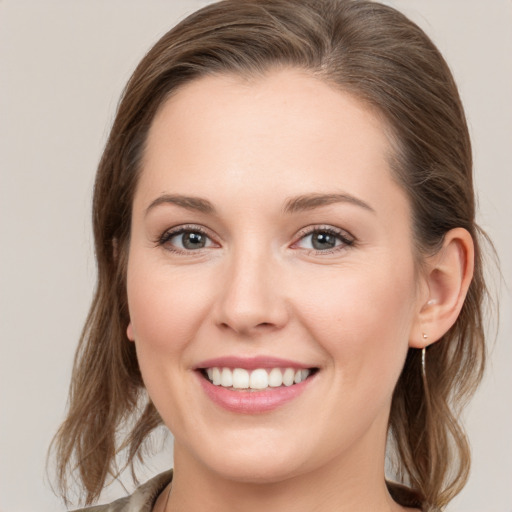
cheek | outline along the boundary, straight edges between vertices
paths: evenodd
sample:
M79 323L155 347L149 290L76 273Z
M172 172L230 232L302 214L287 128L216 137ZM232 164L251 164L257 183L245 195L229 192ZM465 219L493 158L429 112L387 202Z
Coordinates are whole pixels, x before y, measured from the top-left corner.
M348 380L360 382L361 375L373 375L376 383L381 373L388 373L397 379L403 364L408 345L409 335L414 317L414 300L415 280L413 267L400 268L400 273L390 265L381 265L379 269L366 266L360 271L354 268L338 272L321 280L316 280L315 286L307 286L308 294L304 294L303 307L303 321L309 325L309 329L331 358L331 363L339 368L344 382ZM317 304L324 304L320 309Z
M135 254L129 258L127 284L128 301L131 324L134 336L138 344L138 350L150 350L159 354L179 351L187 344L207 310L205 291L200 285L200 280L188 280L175 271L168 268L162 267L162 263L156 263L148 258Z
M207 296L200 286L200 279L192 280L167 266L153 256L135 250L130 254L127 276L127 289L130 321L136 348L138 361L145 386L152 400L167 426L173 431L179 432L186 420L183 411L187 411L192 400L190 388L183 386L189 372L189 349L197 329L208 309L206 304Z

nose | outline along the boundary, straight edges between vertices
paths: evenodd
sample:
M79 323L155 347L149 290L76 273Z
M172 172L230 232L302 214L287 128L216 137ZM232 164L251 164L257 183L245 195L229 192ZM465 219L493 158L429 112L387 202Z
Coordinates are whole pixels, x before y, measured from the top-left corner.
M289 319L289 306L286 297L282 270L277 262L267 254L250 254L244 253L232 258L226 265L226 270L222 276L222 282L215 308L215 319L218 326L242 336L254 336L260 333L278 330L284 327Z

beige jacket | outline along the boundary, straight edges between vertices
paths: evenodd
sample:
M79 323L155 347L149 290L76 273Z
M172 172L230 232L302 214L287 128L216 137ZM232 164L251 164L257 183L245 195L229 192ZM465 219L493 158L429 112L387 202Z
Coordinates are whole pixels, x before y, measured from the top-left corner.
M158 496L163 490L172 480L172 470L160 474L139 487L134 493L130 495L117 500L109 504L83 508L73 512L151 512Z

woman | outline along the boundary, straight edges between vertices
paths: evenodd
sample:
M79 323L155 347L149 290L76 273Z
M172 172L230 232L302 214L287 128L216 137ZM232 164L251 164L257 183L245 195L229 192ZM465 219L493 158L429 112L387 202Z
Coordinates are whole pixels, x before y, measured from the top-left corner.
M108 474L116 474L115 455L125 448L132 463L149 433L163 422L175 436L174 471L160 475L120 502L95 510L256 510L435 510L443 507L463 486L469 470L469 448L457 419L459 405L479 383L485 362L481 307L485 294L472 187L470 140L454 80L440 54L421 30L393 9L372 2L335 0L229 0L202 9L165 35L140 63L126 88L98 170L93 207L99 283L75 363L68 416L56 439L61 481L74 463L90 504L97 498ZM385 481L386 444L395 462L395 483Z

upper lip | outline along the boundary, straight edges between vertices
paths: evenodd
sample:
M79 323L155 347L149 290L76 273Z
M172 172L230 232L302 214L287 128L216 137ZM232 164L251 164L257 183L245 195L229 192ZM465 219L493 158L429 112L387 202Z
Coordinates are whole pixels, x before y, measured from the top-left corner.
M304 369L313 368L314 366L292 360L270 356L261 356L248 357L232 356L224 356L205 360L196 365L196 370L216 367L253 369L264 368L285 368Z

